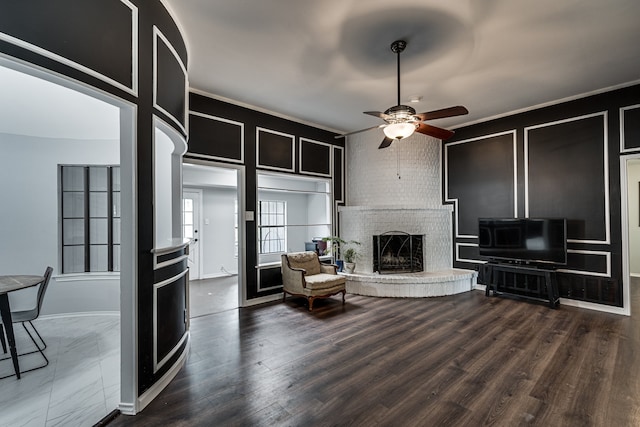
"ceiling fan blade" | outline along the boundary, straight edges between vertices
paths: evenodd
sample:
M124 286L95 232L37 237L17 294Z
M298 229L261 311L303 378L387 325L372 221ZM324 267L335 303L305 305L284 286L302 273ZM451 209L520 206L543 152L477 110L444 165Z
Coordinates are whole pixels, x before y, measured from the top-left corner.
M378 148L379 149L381 149L389 147L393 141L393 139L386 137L384 139Z
M380 118L384 120L387 120L391 118L392 117L384 113L375 111L366 111L368 112L364 112L364 114L372 115L372 116Z
M468 114L468 110L462 106L456 106L433 111L416 114L416 116L422 121L456 116Z
M373 129L380 128L386 126L386 123L380 125L354 131L335 136L334 138L337 139L341 138L354 134L367 131Z
M454 135L454 132L449 130L429 125L421 122L415 131L429 136L431 136L442 140L446 140L450 138Z

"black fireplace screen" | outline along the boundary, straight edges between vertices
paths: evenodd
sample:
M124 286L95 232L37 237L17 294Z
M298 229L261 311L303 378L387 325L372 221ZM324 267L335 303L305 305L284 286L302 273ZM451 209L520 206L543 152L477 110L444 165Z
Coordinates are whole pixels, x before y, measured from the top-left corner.
M413 235L403 232L393 231L373 236L373 271L381 274L390 273L407 273L423 271L423 235Z

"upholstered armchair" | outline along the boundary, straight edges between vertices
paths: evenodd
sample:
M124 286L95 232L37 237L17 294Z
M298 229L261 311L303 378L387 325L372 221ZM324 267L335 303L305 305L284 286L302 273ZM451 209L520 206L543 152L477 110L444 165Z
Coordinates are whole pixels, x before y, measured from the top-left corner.
M345 299L345 285L346 281L345 277L337 274L337 269L336 265L321 264L316 252L308 251L306 252L301 252L282 254L282 258L283 300L284 303L287 293L296 296L304 296L308 301L309 311L312 311L314 298L327 298L342 292L342 300L344 305Z

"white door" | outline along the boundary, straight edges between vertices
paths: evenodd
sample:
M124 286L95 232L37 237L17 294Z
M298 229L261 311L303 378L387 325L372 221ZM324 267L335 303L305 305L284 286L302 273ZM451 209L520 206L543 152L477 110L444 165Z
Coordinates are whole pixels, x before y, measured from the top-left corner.
M200 216L200 209L202 196L202 192L198 190L183 190L183 234L184 238L191 239L190 243L189 252L188 265L190 270L189 275L190 280L195 280L200 279L200 249L201 239L199 234Z

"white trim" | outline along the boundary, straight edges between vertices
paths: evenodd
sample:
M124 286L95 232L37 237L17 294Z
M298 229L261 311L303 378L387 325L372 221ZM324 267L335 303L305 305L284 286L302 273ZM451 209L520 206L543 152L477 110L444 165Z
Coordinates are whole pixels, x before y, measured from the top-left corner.
M543 103L536 104L532 106L514 110L483 118L467 122L450 127L450 129L457 129L469 126L515 115L540 109L551 106L557 105L576 100L586 98L591 96L609 92L620 89L640 84L640 79L595 90L555 100Z
M611 243L610 238L611 234L610 229L610 206L609 187L610 181L609 177L608 134L608 124L607 119L608 115L607 111L602 111L585 115L573 117L526 127L524 129L524 162L525 172L524 176L525 184L525 217L529 219L529 173L528 169L529 157L529 138L528 131L532 130L580 120L602 116L603 120L603 146L604 188L605 240L590 240L568 239L567 243L600 244L604 244L608 245Z
M264 108L228 98L208 92L207 91L191 87L189 92L202 96L210 98L230 104L249 109L293 122L323 130L336 134L342 134L348 131L334 129L315 123L303 120L299 118L280 113Z
M345 178L346 150L342 147L334 145L332 151L332 164L335 164L335 149L342 151L341 158L342 156L342 161L340 165L341 171L341 199L335 198L334 187L335 189L335 176L334 172L335 166L332 170L331 185L331 200L333 200L333 207L331 211L332 218L331 219L331 225L332 235L339 235L338 228L339 222L338 209L341 203L344 204L346 199L345 188L346 176Z
M630 302L630 288L631 284L630 263L629 253L630 249L629 232L629 194L628 169L629 161L636 159L640 159L640 152L632 155L620 156L620 181L621 203L621 227L622 249L622 269L623 291L622 295L623 301L623 307L627 315L631 315Z
M619 109L620 123L620 153L630 153L639 151L640 147L626 148L625 147L624 119L625 112L629 110L640 108L640 104L631 105L626 107L622 107Z
M188 96L189 86L188 75L186 67L176 50L163 33L154 24L153 29L154 38L153 39L153 107L164 114L176 124L183 133L187 134L188 118ZM183 110L182 124L179 119L167 111L157 103L158 81L157 77L158 69L157 42L159 38L162 41L174 56L182 70L184 77L184 98L185 104Z
M154 373L158 371L175 353L189 334L189 328L187 327L185 333L180 340L162 360L158 361L157 346L158 341L157 319L158 314L157 309L157 294L159 289L169 284L175 283L188 273L188 268L180 273L168 279L162 281L153 285L153 359ZM184 287L188 286L187 282Z
M169 266L170 265L176 264L188 258L188 256L187 255L183 255L158 263L157 261L158 255L154 253L154 270L157 269Z
M126 6L131 9L132 36L131 55L132 65L131 86L125 85L109 77L90 68L52 52L38 46L4 33L0 32L0 40L7 42L45 57L80 71L105 82L113 86L137 97L138 95L138 8L128 0L119 0Z
M202 188L193 188L185 187L183 182L181 200L181 223L182 233L184 230L184 207L183 202L185 198L184 195L185 192L196 194L198 198L197 202L198 206L198 223L192 225L196 225L196 230L203 230L204 215L203 211L204 197L204 193ZM203 244L204 238L201 236L205 233L201 233L200 236L194 236L195 241L199 239L200 243L197 247L197 255L198 259L197 266L196 277L189 277L189 280L198 280L203 279L203 266L201 260L203 260ZM190 240L189 250L191 253L191 242ZM185 255L185 259L189 259L189 255ZM191 267L187 267L191 270Z
M566 253L572 253L588 255L594 255L605 256L606 260L606 273L590 271L586 270L578 270L566 269L562 268L555 270L558 272L592 276L601 277L611 277L611 252L604 251L582 250L578 250L568 249Z
M479 264L485 264L488 262L484 260L480 260L470 259L460 258L460 256L459 252L460 246L471 247L478 247L478 244L474 243L455 242L455 246L456 250L455 256L456 256L455 260L459 262L463 262Z
M172 5L166 0L159 0L163 5L167 11L178 28L178 32L179 32L186 49L187 53L187 64L185 64L188 70L190 55L190 48L191 44L189 39L188 34L178 15L175 11Z
M299 170L301 174L331 178L333 175L333 145L331 144L314 140L308 138L300 137L298 146ZM329 173L327 174L320 173L303 170L302 153L302 145L303 141L309 143L326 146L329 147Z
M291 172L295 172L295 137L294 135L265 128L261 127L256 127L256 168L268 169L271 170ZM291 150L292 155L291 162L291 168L284 168L266 165L259 164L260 158L260 134L261 130L263 132L291 138Z
M630 316L629 308L612 306L577 300L565 298L560 298L560 304L563 305L575 307L614 314Z
M159 394L173 379L182 368L186 361L190 349L190 345L187 345L179 358L173 366L158 380L147 390L143 394L139 396L136 402L136 408L133 408L134 412L123 412L126 411L131 411L132 407L129 405L120 404L120 408L121 412L131 415L135 415L135 410L141 411L152 401L156 398ZM190 336L189 331L187 331L186 336Z
M513 180L514 202L514 218L518 218L517 211L518 201L517 192L518 188L517 173L517 139L516 130L515 129L497 133L485 135L459 141L444 144L444 163L445 171L444 175L445 191L445 202L452 203L454 204L455 238L464 238L477 239L479 236L471 235L463 235L459 234L459 215L458 200L457 198L453 199L449 197L448 168L448 147L451 146L488 139L511 134L513 137L513 161L514 171Z
M276 293L276 294L259 297L248 300L245 306L243 307L247 307L259 305L264 303L282 300L282 293Z
M237 170L237 184L236 188L238 204L238 263L237 267L238 271L238 307L247 307L246 290L246 222L244 218L244 213L246 209L245 190L246 174L244 165L229 164L189 158L182 158L184 163ZM202 264L202 257L199 263Z
M191 110L187 112L192 115L229 124L235 125L240 127L241 131L241 159L234 159L207 155L194 153L188 153L189 156L197 157L214 160L244 164L245 158L245 124L242 122L235 121L224 118L203 113Z
M278 289L283 287L283 285L280 285L272 286L264 288L260 286L260 278L262 270L268 269L281 268L281 266L279 265L272 265L274 266L269 266L265 267L261 266L256 266L257 276L257 290L258 292L271 290L274 289Z

